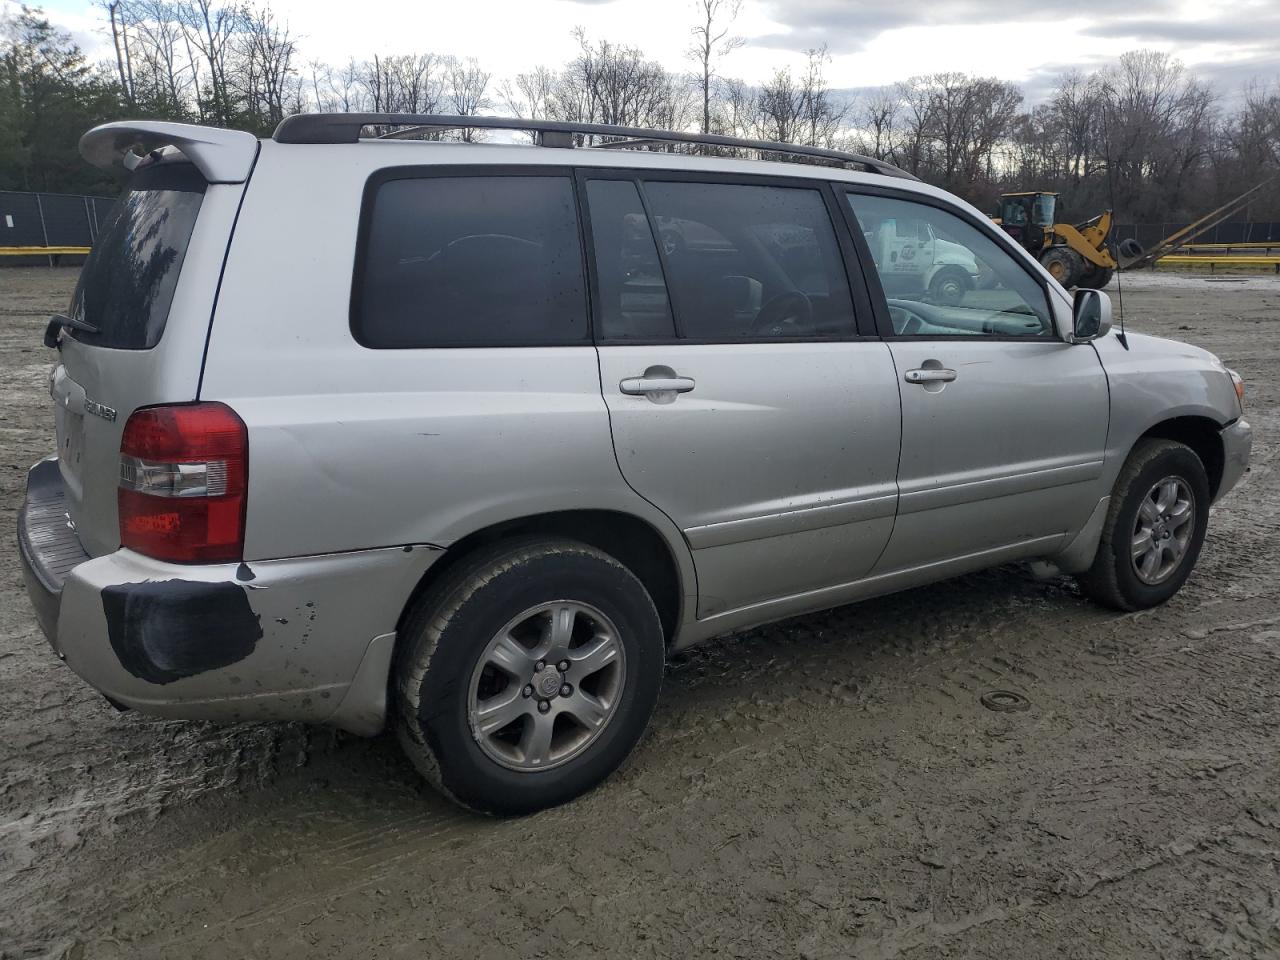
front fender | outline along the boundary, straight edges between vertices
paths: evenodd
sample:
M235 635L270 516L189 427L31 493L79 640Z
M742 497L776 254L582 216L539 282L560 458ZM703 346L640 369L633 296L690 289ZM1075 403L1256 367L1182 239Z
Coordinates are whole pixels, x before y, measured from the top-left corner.
M1114 333L1093 342L1107 376L1111 410L1104 470L1109 490L1134 444L1144 435L1160 424L1176 418L1197 418L1209 421L1220 430L1239 418L1240 410L1234 387L1224 366L1212 354L1192 345L1130 332L1127 350Z

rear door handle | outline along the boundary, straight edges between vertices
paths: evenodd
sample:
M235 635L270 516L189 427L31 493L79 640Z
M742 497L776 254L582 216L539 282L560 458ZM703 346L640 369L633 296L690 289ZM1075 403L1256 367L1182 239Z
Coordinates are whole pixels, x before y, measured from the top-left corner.
M643 376L624 379L620 382L619 387L621 393L628 395L678 394L693 391L696 382L691 378L675 376L669 377L655 377Z
M951 382L957 380L957 374L955 370L946 368L917 368L908 370L904 374L905 381L914 384L924 384L938 382Z

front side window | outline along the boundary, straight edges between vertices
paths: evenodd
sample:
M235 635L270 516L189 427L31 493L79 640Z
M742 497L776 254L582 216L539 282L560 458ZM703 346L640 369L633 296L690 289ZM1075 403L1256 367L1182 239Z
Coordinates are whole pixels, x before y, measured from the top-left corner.
M379 348L576 344L588 342L585 287L572 182L567 176L482 176L393 179L379 184L370 203L352 313L352 331L363 345Z
M1053 338L1055 333L1047 295L1043 287L992 238L955 215L933 206L902 199L851 193L846 196L864 235L888 301L890 317L895 335L927 337L974 336Z
M646 182L643 187L664 247L667 276L681 335L689 339L724 340L775 338L845 337L855 335L852 303L839 247L825 203L818 189L691 182Z

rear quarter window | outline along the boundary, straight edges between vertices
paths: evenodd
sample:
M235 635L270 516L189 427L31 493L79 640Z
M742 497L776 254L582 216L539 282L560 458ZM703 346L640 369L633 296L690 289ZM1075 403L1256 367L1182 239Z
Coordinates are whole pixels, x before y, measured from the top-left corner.
M74 339L89 345L122 349L149 349L161 339L190 238L208 185L196 168L187 163L152 166L135 172L110 212L85 263L72 300L71 314L98 328L97 334L76 329Z
M352 333L361 344L374 348L410 348L579 344L590 342L581 248L572 182L568 176L488 176L397 177L372 184L366 192L361 248L358 254L351 314Z

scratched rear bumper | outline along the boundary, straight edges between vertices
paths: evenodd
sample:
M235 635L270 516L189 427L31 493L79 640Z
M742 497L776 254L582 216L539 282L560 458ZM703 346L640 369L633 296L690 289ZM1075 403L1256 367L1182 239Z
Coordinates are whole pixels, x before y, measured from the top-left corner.
M163 717L216 720L281 719L333 724L360 733L376 733L385 712L385 690L397 620L407 597L439 552L429 547L397 547L240 564L183 565L160 562L124 548L96 558L80 557L55 585L42 572L40 525L27 522L34 493L30 492L19 525L19 545L33 607L55 650L80 677L118 704Z

